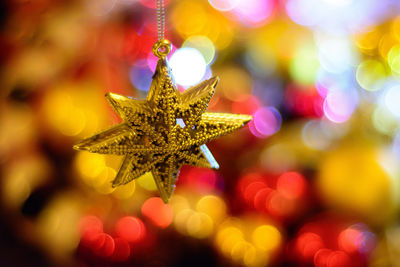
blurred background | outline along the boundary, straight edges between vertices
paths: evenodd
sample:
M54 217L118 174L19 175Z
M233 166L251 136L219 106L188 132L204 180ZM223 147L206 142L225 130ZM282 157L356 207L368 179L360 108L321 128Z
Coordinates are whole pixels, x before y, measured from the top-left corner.
M400 267L400 235L399 212L400 188L400 1L394 0L198 0L166 1L166 36L174 45L169 61L178 87L181 91L216 74L221 78L209 108L213 111L252 114L254 119L242 130L207 144L222 168L217 170L183 167L172 201L166 205L160 199L151 175L147 174L124 186L113 189L110 183L119 168L121 157L73 151L71 146L79 140L120 121L103 96L109 91L138 98L146 97L157 61L150 51L157 35L155 0L11 0L0 2L0 59L1 63L0 120L0 266L243 266Z

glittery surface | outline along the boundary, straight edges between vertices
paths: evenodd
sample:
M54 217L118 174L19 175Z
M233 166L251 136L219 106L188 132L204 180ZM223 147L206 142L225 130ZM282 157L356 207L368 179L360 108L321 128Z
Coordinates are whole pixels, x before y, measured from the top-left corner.
M146 100L136 100L112 93L107 93L106 97L113 108L123 120L123 122L78 143L74 148L80 150L84 150L94 153L125 155L121 168L112 183L113 187L123 185L139 177L147 172L151 172L159 190L160 195L164 202L168 202L174 190L180 169L183 164L215 169L219 167L205 143L242 127L251 120L251 116L236 114L205 112L219 79L218 77L214 77L186 90L182 94L177 90L172 80L166 60L159 59L149 93Z

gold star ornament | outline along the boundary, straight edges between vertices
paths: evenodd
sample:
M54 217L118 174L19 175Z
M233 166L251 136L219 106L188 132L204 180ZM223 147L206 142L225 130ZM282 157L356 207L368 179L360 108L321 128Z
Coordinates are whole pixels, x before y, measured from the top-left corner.
M218 77L214 77L186 90L182 94L178 91L171 77L170 70L165 56L170 52L170 43L165 40L157 42L153 51L159 58L150 89L146 100L137 100L113 93L107 93L106 97L114 110L123 120L123 122L82 141L75 145L74 149L88 151L94 153L124 155L123 161L118 173L112 183L113 187L123 185L151 171L163 202L167 203L173 193L181 165L190 165L215 169L220 168L205 143L242 127L251 120L251 116L246 115L223 113L205 112L219 79Z

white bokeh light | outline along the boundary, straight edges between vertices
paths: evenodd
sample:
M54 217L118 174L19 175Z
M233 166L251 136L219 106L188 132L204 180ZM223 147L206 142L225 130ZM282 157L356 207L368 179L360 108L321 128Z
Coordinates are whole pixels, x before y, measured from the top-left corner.
M379 22L384 14L389 14L392 12L389 4L382 4L382 1L370 0L286 0L286 10L289 16L295 23L327 32L335 33L352 32L357 32L362 31Z
M386 106L391 113L392 111L392 114L398 117L400 117L400 85L390 87L386 93L385 98L385 102Z
M197 50L193 48L181 48L176 51L171 57L169 62L172 72L174 78L176 83L183 86L190 86L194 85L200 81L204 77L206 70L207 65L201 53Z
M324 102L323 107L325 116L331 121L337 123L341 123L347 121L350 117L355 109L358 101L357 96L354 92L348 91L345 92L340 90L331 90L328 94Z
M209 0L209 3L216 9L222 11L227 11L231 10L237 6L241 1L242 0Z
M317 32L314 36L318 48L319 54L319 61L321 66L327 71L331 73L342 73L353 66L358 62L357 53L355 52L350 40L347 36L341 35L332 35L321 32Z

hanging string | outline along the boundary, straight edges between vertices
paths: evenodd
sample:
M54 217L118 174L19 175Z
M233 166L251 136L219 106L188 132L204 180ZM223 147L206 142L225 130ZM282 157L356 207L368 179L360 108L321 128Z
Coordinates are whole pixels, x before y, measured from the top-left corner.
M160 40L164 39L165 31L165 13L164 0L157 0L157 17L158 35L158 40Z
M164 58L171 52L172 46L171 42L165 39L165 13L164 0L157 0L157 18L158 36L158 40L154 45L152 50L154 55L160 58Z

